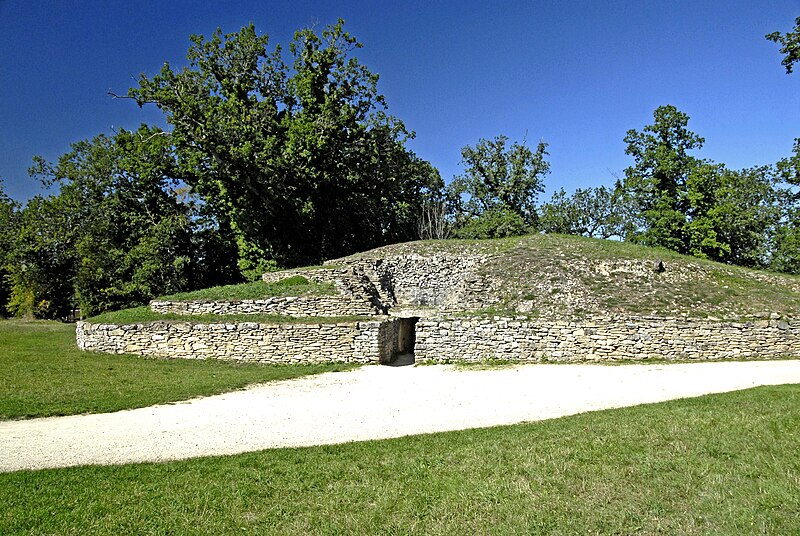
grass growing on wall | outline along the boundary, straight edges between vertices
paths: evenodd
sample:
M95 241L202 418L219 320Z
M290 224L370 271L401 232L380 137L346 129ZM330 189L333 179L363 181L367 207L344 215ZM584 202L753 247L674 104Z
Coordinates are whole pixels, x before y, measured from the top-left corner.
M274 297L293 296L309 296L332 295L336 294L333 283L319 283L311 281L300 275L296 275L274 282L269 283L261 281L232 285L221 286L170 295L159 298L159 300L172 301L213 301L259 299Z
M53 322L27 322L15 320L0 320L0 419L6 419L114 411L182 400L239 389L249 384L285 379L323 372L353 369L353 365L275 365L235 364L218 361L166 360L78 351L75 342L75 326Z
M575 416L538 423L321 447L273 450L256 453L155 464L61 469L0 475L0 533L9 534L339 534L795 534L800 523L800 465L796 450L800 440L800 385L769 387Z
M163 314L154 312L147 306L140 307L104 313L87 319L88 322L99 324L129 324L159 321L179 321L208 324L213 323L226 323L255 322L269 324L294 323L328 324L339 323L348 323L365 320L375 320L371 317L361 316L320 317L294 317L277 315L259 314L216 315L212 314L196 315L182 315L171 313Z

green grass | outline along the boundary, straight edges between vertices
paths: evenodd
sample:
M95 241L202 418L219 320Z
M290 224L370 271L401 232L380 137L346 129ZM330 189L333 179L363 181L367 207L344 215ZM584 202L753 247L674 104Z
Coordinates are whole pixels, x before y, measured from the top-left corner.
M162 360L131 356L90 353L78 350L75 343L75 325L50 322L26 322L14 320L0 320L0 419L8 419L114 411L182 400L239 389L250 384L291 378L323 372L351 369L349 365L268 366L251 364L234 364L218 361Z
M333 283L319 283L310 281L299 274L276 282L267 283L259 281L234 285L228 285L169 295L159 298L159 300L172 301L213 301L259 299L284 296L308 296L331 295L336 293Z
M0 533L7 534L427 534L731 534L796 534L800 525L800 458L800 386L779 386L588 414L537 423L324 447L273 450L241 455L156 464L58 469L0 475Z
M293 323L348 323L366 320L374 320L374 318L362 316L321 317L294 317L277 315L259 314L213 315L214 314L194 315L162 314L154 312L147 306L140 307L104 313L87 319L88 322L99 324L129 324L159 321L168 321L202 323L222 323L255 322L270 324Z

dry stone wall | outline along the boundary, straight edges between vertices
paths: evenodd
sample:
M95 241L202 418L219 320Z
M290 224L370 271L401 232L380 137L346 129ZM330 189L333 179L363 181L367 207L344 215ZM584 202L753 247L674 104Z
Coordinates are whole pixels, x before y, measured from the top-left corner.
M151 301L150 306L151 310L161 314L198 315L211 314L220 315L243 314L268 314L298 317L324 317L372 315L376 315L376 308L370 301L354 296L333 296L277 297L253 300L223 301Z
M800 354L800 321L765 320L750 322L723 322L671 318L637 318L603 317L579 321L553 321L519 318L494 317L466 319L422 319L417 323L415 354L417 360L446 361L470 361L492 359L531 361L592 361L656 359L677 360L705 360L735 358L772 358Z
M360 275L375 287L377 295L387 310L397 306L413 306L434 307L441 310L473 309L487 307L495 303L497 292L491 292L493 283L480 274L480 267L490 256L481 254L461 255L441 253L425 254L397 254L377 259L363 258L334 260L329 262L339 264L344 263L351 268L354 273Z
M245 362L272 363L314 363L337 362L372 363L389 362L393 356L393 341L387 335L387 324L379 321L321 324L263 324L251 322L232 324L206 324L182 322L156 322L124 325L77 323L76 336L79 349L116 354L127 353L170 358L207 359L211 358Z
M269 283L280 281L289 277L300 276L317 283L333 283L335 289L340 300L340 305L345 308L337 316L345 314L385 314L388 308L381 300L377 290L372 281L362 273L359 273L350 266L335 267L308 269L299 269L275 272L268 272L262 275L262 281ZM345 312L348 311L366 311L370 312Z

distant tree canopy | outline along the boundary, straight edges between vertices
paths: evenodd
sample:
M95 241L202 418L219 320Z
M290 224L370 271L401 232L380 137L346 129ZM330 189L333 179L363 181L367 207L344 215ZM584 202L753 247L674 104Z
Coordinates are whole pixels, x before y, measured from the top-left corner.
M604 186L594 188L578 189L570 196L563 188L554 193L550 201L541 206L541 228L544 232L588 236L586 237L607 239L612 237L621 238L626 237L625 224L625 215L621 197L618 191Z
M542 206L542 229L547 232L556 232L604 238L615 237L649 246L665 248L685 254L748 267L765 267L797 273L800 267L795 259L800 259L800 235L795 230L800 222L800 200L793 182L797 177L796 160L787 158L776 166L765 166L735 171L710 161L697 158L691 152L702 148L703 138L688 129L689 116L668 104L653 111L654 122L640 130L629 130L624 139L627 146L626 153L633 157L634 162L612 189L604 187L577 191L570 197L562 190L555 193L551 201Z
M292 63L284 64L281 47L268 50L268 35L259 36L252 24L233 34L214 33L210 39L195 35L188 53L189 67L177 71L166 64L156 77L142 76L138 86L128 93L141 105L154 102L166 115L181 177L223 218L236 237L241 269L261 271L269 260L283 266L306 264L389 243L416 238L418 219L427 195L444 187L436 170L404 147L411 135L401 121L385 113L385 98L376 91L378 76L359 63L351 53L362 46L344 29L342 20L317 34L311 28L297 32L289 47Z
M5 316L7 312L6 308L10 295L10 286L8 278L10 268L12 249L16 234L18 205L5 193L2 180L0 182L0 317Z

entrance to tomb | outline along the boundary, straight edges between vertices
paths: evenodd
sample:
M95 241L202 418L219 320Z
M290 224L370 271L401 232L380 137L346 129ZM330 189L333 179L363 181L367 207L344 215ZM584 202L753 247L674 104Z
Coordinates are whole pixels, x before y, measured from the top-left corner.
M396 338L391 360L389 364L392 366L399 366L410 365L415 362L414 355L414 350L416 338L415 326L420 317L411 317L407 318L399 318L397 321L397 327Z
M397 349L398 355L408 353L414 354L415 338L415 327L419 318L415 317L410 318L403 318L399 319Z

